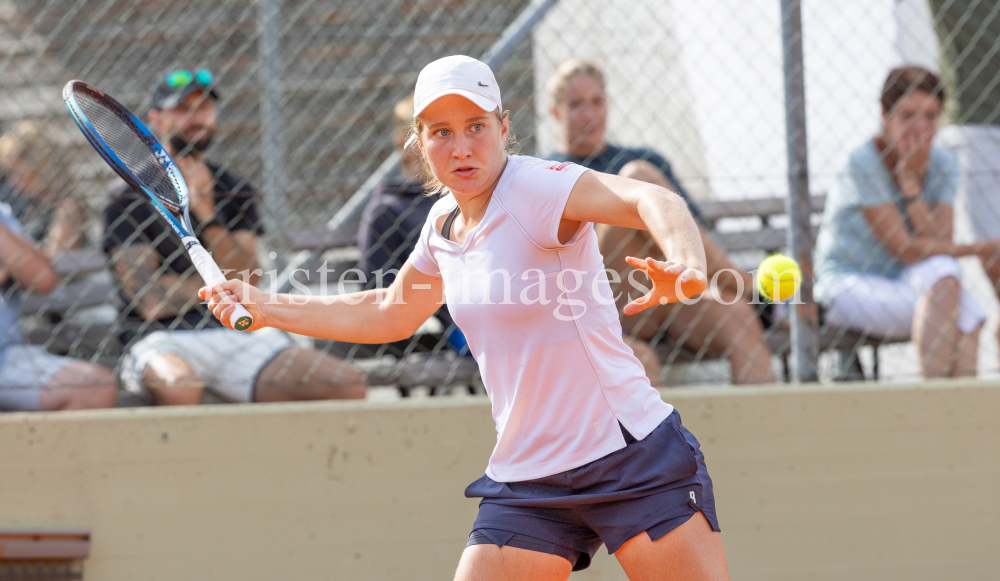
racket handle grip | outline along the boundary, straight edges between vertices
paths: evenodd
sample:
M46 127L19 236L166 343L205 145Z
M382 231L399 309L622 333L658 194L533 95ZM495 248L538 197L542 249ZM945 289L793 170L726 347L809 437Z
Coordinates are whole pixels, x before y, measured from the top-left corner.
M195 267L208 286L227 281L225 277L212 257L196 239L192 237L183 240L188 250L189 255ZM253 325L253 317L241 303L237 302L234 311L230 316L230 324L235 330L245 331Z

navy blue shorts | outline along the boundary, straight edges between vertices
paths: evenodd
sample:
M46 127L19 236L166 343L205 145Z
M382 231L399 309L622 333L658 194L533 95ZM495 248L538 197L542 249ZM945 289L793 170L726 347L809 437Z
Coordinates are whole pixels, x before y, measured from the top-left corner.
M715 531L721 531L716 516L713 488L698 441L681 423L676 410L640 442L622 428L628 446L593 462L558 474L529 481L498 483L485 475L473 483L465 491L466 497L483 497L467 546L482 544L509 546L557 555L568 559L575 571L587 568L602 543L613 553L631 538L644 532L654 541L687 521L697 512L703 512Z

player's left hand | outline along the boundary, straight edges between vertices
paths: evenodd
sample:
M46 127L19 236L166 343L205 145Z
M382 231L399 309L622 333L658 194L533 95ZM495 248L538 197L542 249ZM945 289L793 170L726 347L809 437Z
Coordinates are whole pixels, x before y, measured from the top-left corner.
M624 314L629 315L636 314L652 306L676 302L694 297L707 289L707 277L702 271L688 267L684 264L668 261L659 261L652 258L645 258L627 257L626 261L633 267L646 273L653 283L653 288L645 295L627 304L624 309Z

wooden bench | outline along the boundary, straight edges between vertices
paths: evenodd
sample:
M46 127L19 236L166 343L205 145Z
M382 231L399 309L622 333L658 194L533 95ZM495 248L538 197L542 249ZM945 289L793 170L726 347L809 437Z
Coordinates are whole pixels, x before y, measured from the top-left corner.
M771 253L783 251L787 246L787 228L774 224L786 215L785 198L763 198L742 200L704 202L697 204L703 219L711 230L717 243L730 254L753 252ZM878 379L879 369L879 346L900 341L838 328L820 320L818 343L821 352L835 351L838 357L836 380L864 380L865 376L860 364L859 354L862 347L873 347L873 361L872 379ZM778 321L764 332L773 353L782 358L785 378L789 377L789 357L791 349L791 339L786 321ZM657 347L658 352L665 361L684 361L687 355L686 350L669 345ZM759 220L758 229L732 231L721 227L726 220L738 219L745 222L748 218ZM825 204L825 195L811 196L811 213L817 216L822 214ZM814 243L818 232L818 225L813 224L812 233Z
M125 349L118 336L130 326L118 316L121 306L117 283L108 266L105 254L99 250L85 249L59 255L53 261L61 282L52 293L45 295L26 295L21 302L21 327L27 342L43 346L52 353L97 361L111 368L116 367ZM394 385L406 389L418 386L447 386L459 383L468 384L478 373L478 367L470 358L456 357L433 340L424 340L425 352L400 360L384 357L361 359L356 362L368 375L370 386ZM350 346L317 340L317 347L331 349L338 355L350 355ZM331 239L318 232L305 232L307 244L329 243ZM340 253L353 258L334 265L337 272L355 265L357 252ZM85 315L97 309L104 309L93 317ZM353 244L353 236L341 238L346 243ZM310 277L314 280L318 273L312 271Z
M51 352L96 360L112 367L116 365L125 348L117 338L126 325L115 316L108 318L107 313L116 313L120 307L116 283L107 266L105 255L98 250L80 250L57 257L54 262L61 279L58 289L46 296L27 296L22 302L22 326L29 342L45 346ZM400 350L402 357L356 357L361 353L371 354L371 347L316 340L316 346L353 359L369 374L369 383L374 386L394 385L404 390L417 386L475 385L478 381L478 368L472 358L455 356L440 337L434 335L417 340L421 345L414 353L412 346ZM785 247L786 232L777 219L785 214L784 199L768 199L704 202L699 205L703 218L722 248L734 255L780 251ZM288 232L285 238L292 251L307 251L320 247L329 248L324 258L302 266L309 274L300 278L312 284L318 282L320 265L325 258L333 257L327 266L332 273L328 283L335 286L341 272L353 266L360 254L355 246L357 224L348 224L335 232L322 229ZM875 379L878 373L878 348L888 341L879 337L861 334L823 325L820 331L819 342L821 351L837 350L840 363L839 379L860 379L864 377L858 362L858 349L869 345L875 352ZM665 365L691 363L704 358L667 339L654 346ZM791 344L787 324L780 321L765 331L771 351L785 361L786 373ZM747 229L733 230L726 221L755 219L760 222ZM813 197L813 213L822 213L825 197ZM90 318L83 315L98 308L105 309L104 317Z
M730 254L758 253L763 254L781 251L786 247L787 231L779 222L786 215L784 198L765 198L759 199L702 202L698 205L703 219L718 244ZM878 347L892 341L876 336L841 329L828 325L822 325L819 332L820 351L835 351L839 360L837 379L865 379L859 360L859 352L862 347L872 347L874 352L873 378L878 379ZM292 248L299 251L308 251L320 247L343 250L353 248L357 224L350 224L337 231L322 230L293 233L289 237ZM450 358L442 359L441 368L435 368L437 359L423 358L418 365L422 373L388 374L388 377L399 377L405 382L445 378L449 381L463 381L462 369L477 371L474 366L457 363ZM773 353L783 359L785 378L789 377L788 360L791 349L791 339L786 321L780 321L766 330L766 338ZM654 346L663 363L668 364L697 362L699 355L667 339ZM759 223L754 228L735 230L726 227L726 221L756 219ZM822 213L825 202L825 195L812 196L812 212L817 215ZM303 264L303 268L310 271L310 281L315 281L319 274L314 272L323 260L318 258L314 264ZM335 272L340 272L348 263L333 261ZM814 239L819 227L813 226ZM404 363L401 367L413 368ZM470 382L476 378L464 378Z
M90 544L90 532L81 530L0 530L0 579L15 581L37 580L42 581L61 581L78 580L83 578L83 561L89 556Z

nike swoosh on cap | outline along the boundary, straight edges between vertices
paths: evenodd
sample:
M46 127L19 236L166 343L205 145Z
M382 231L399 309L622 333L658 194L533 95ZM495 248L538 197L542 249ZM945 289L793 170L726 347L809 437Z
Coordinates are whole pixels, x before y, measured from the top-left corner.
M478 85L483 87L487 87L490 85L484 83L480 81L479 80Z

